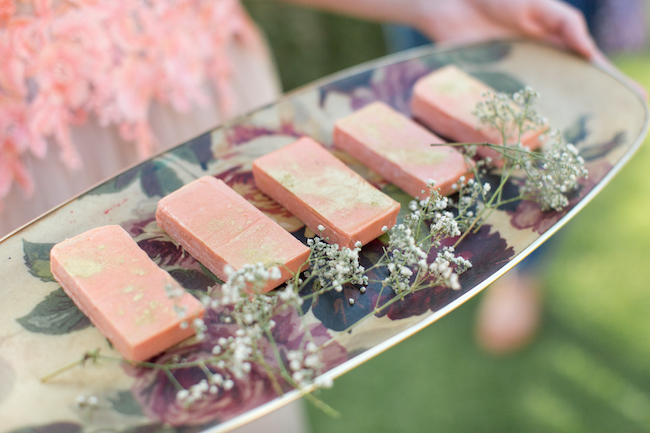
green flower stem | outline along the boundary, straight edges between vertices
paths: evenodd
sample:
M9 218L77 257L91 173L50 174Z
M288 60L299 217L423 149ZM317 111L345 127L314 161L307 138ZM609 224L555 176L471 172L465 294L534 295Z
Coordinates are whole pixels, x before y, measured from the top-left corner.
M213 373L208 369L205 363L203 361L199 363L199 366L202 371L206 376L207 379L211 382L213 377Z
M263 330L267 337L270 343L275 356L278 362L281 377L282 377L293 387L299 391L301 396L303 397L317 408L321 410L328 415L334 418L340 418L340 413L316 397L309 393L304 391L299 385L291 376L284 366L279 350L270 330L265 326ZM270 369L270 366L264 361L265 366ZM270 378L273 374L272 369L269 376ZM276 382L278 387L280 387L279 383Z
M287 372L283 362L282 363L282 358L279 350L272 334L270 330L266 325L262 329L268 340L271 345L274 355L278 363L281 373L287 374Z
M230 352L225 352L225 353L217 356L213 356L205 360L201 360L177 363L161 364L143 361L134 361L122 358L100 355L98 359L108 360L108 361L124 363L134 366L162 370L167 370L171 371L184 368L189 368L206 366L206 362L208 364L216 363L220 360L224 360L228 358Z
M387 286L384 284L383 283L381 288L375 304L374 311L378 311L377 310L379 307L379 302L380 304L381 297L383 294L384 288Z
M256 360L260 363L265 370L277 395L280 397L284 395L284 392L280 384L275 376L275 373L271 367L261 355L257 355L260 356Z
M75 361L60 368L42 377L40 380L43 384L66 372L75 368L79 366L83 366L87 360L93 360L95 363L99 357L99 348L94 351L85 353L79 361Z
M310 403L318 409L322 411L329 416L337 419L341 417L341 414L333 408L312 394L303 390L296 381L290 376L286 370L280 374L290 385L299 391L300 395L306 399Z
M163 368L163 370L166 375L170 381L174 384L175 388L179 391L185 389L175 377L173 373L171 372L169 368Z
M101 359L113 362L126 363L131 365L150 368L154 369L163 370L168 377L179 390L184 388L176 379L171 372L171 370L184 367L187 364L193 364L190 366L196 366L197 362L167 365L138 361L133 361L123 358L99 355L99 348L97 350L91 353L93 361L95 362ZM74 367L84 365L85 361L90 357L86 353L82 359L82 360L68 365L42 378L41 381L45 382L66 371Z
M483 208L479 214L475 217L471 224L467 229L465 232L464 231L455 243L454 244L453 246L454 250L467 235L479 221L482 213L485 208ZM478 228L480 229L480 225Z
M497 151L501 154L507 156L506 151L510 151L524 153L530 153L530 149L524 147L520 148L511 146L494 144L486 142L476 143L468 143L449 143L435 144L431 144L431 146L447 146L456 147L479 146L484 146L489 147Z
M411 289L401 294L396 296L380 306L376 305L372 312L364 316L353 324L346 328L340 331L337 335L344 335L354 327L378 313L389 307L395 303L403 300L407 296L422 290L441 285L443 283L437 279L424 285L419 285L427 280L423 277L419 283L416 281L411 288ZM335 338L325 343L325 346L333 342Z
M464 142L462 143L434 143L430 144L430 146L435 147L464 147L462 148L469 146L490 146L490 143L485 142L473 143L468 142Z
M500 201L499 203L499 207L503 205L518 201L519 200L523 200L526 198L522 195L520 195L509 199Z
M255 357L254 360L258 362L264 369L277 395L280 397L284 395L284 392L280 384L275 376L275 373L269 364L265 360L263 355L257 346L257 341L253 341L253 345L255 353ZM282 365L281 359L279 356L279 352L272 337L272 334L270 332L266 335L270 335L269 342L270 340L275 349L274 354L277 360L279 365ZM266 326L264 329L266 334Z
M379 307L374 309L372 314L370 314L363 319L367 317L381 312L395 303L403 300L404 297L416 292L428 288L435 286L431 284L424 286L418 286L417 281L411 288L410 290L403 293L389 300L383 304Z

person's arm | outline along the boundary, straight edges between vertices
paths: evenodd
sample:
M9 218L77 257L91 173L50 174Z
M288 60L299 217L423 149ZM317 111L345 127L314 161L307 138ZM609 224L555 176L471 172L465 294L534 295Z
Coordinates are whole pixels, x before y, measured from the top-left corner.
M450 43L461 43L508 37L527 37L553 43L575 52L590 60L602 57L588 31L584 17L577 9L558 0L287 0L294 3L379 21L411 25L437 42Z

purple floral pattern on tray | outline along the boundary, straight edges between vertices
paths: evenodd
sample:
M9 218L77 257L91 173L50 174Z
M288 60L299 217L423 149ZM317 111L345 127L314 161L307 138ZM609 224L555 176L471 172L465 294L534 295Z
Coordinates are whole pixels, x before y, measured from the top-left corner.
M174 243L167 233L157 226L154 214L143 219L127 221L121 224L124 229L132 236L142 250L146 252L150 258L160 266L164 268L168 268L172 266L179 266L188 269L192 269L201 270L200 263L196 260L178 244Z
M386 103L402 113L410 114L410 101L415 81L433 70L449 64L462 64L477 65L494 63L505 59L509 56L511 49L509 44L496 41L485 45L478 49L451 50L387 65L380 69L373 71L363 71L324 85L319 88L321 107L329 93L333 92L345 94L351 97L350 105L352 109L358 109L372 102L381 101ZM482 78L496 89L500 91L517 91L521 84L504 74L486 73ZM507 82L506 86L501 84Z
M298 138L302 135L295 128L294 123L283 121L279 128L269 128L242 124L234 125L228 130L227 134L228 142L234 145L236 145L249 142L254 139L267 136L282 135L292 136Z
M390 65L383 69L383 73L379 78L375 74L369 81L368 86L358 87L351 92L351 107L356 110L372 102L381 101L386 103L402 113L410 113L410 102L412 94L410 91L404 92L403 89L411 89L418 79L430 72L430 70L426 65L419 61L412 61L405 64Z

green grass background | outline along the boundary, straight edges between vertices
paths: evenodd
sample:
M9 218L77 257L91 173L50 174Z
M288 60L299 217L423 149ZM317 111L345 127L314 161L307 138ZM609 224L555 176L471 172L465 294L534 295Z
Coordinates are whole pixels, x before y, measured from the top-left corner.
M502 358L488 355L479 350L474 339L475 314L481 295L414 336L336 380L334 388L320 392L320 397L342 413L341 419L333 419L308 405L309 417L313 433L338 432L650 432L650 208L650 150L646 144L601 194L562 230L558 246L542 276L545 286L543 325L536 339L522 351ZM251 13L268 34L286 90L385 53L381 31L377 25L262 0L245 1ZM645 53L614 59L623 72L650 89L650 54Z

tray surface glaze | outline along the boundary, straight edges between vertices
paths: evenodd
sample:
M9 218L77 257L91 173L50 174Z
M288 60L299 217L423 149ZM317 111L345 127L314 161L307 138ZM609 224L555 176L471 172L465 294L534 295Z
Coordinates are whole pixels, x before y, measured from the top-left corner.
M15 432L27 427L40 427L39 432L71 431L164 432L225 431L250 421L299 397L294 390L279 398L262 371L252 373L249 380L238 381L231 392L221 393L188 412L177 404L173 386L163 373L104 361L65 373L48 383L41 383L39 378L99 347L103 355L119 356L66 295L49 273L49 251L54 243L100 225L118 224L124 227L157 264L172 274L185 288L198 295L215 282L210 274L157 227L154 216L158 199L200 176L215 175L301 240L312 235L301 222L256 189L251 172L252 160L307 135L330 147L334 121L377 99L408 115L413 83L424 74L448 64L455 64L500 91L513 92L528 84L541 94L538 110L580 150L589 170L589 177L571 198L569 207L561 212L541 212L536 204L524 201L512 203L492 215L478 233L466 237L456 251L472 261L474 267L461 276L461 291L437 288L420 291L376 315L371 314L380 290L331 292L303 306L318 344L326 345L327 376L337 377L428 325L479 292L535 249L570 219L607 184L639 147L647 131L647 109L644 101L621 80L576 57L543 45L515 41L483 44L448 49L424 48L374 61L343 72L286 95L276 103L244 116L134 167L66 203L0 242L0 274L3 278L0 311L0 432ZM274 336L282 350L293 350L301 340L298 315L286 312L277 316ZM208 342L191 344L173 351L189 358L203 356L210 339L235 332L217 316L207 316ZM337 156L406 208L411 198L343 153L334 151ZM91 413L74 407L78 395L96 395L100 405ZM364 247L361 261L370 265L384 244L380 238ZM202 372L186 369L179 376L190 383ZM171 353L153 359L163 363ZM352 296L356 300L352 307L346 300Z

